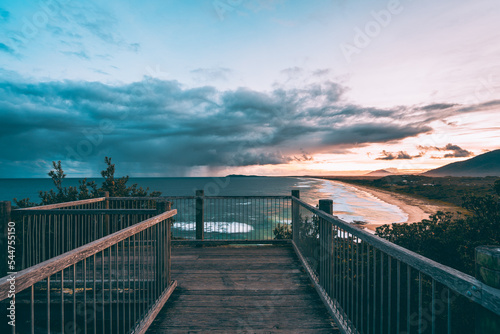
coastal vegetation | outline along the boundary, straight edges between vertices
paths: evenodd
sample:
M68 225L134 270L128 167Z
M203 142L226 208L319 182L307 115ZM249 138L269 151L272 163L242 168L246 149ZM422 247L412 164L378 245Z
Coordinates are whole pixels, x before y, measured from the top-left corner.
M274 239L280 240L285 239L292 239L292 231L290 225L278 223L274 230L273 229Z
M371 177L344 177L328 178L335 180L355 184L372 187L399 193L450 203L458 206L462 205L464 196L471 194L479 196L495 195L495 184L498 184L500 177L493 176L483 177L431 177L420 175L392 175L388 176L375 178Z
M115 164L112 164L112 157L105 157L104 161L106 165L105 169L101 171L101 175L104 179L100 188L95 181L90 181L86 178L78 181L79 185L75 186L63 187L63 182L66 176L63 169L60 161L57 162L53 161L53 169L48 174L53 181L55 188L48 191L39 191L40 203L32 202L30 198L18 199L14 198L13 200L17 207L22 208L66 202L101 197L103 192L109 192L109 196L114 197L156 197L161 195L161 192L155 191L149 191L149 187L145 189L135 184L128 186L129 176L119 177L115 177Z
M462 196L461 206L467 210L468 214L459 214L448 212L439 212L420 222L411 224L398 224L384 225L377 228L376 233L379 236L431 259L474 276L475 254L475 248L484 245L500 245L500 180L496 180L487 190L485 186L487 180L476 180L482 185L477 188L477 192L470 192ZM443 180L446 187L451 187L449 180ZM457 183L453 183L454 187L459 187Z
M453 204L463 209L456 212L448 212L440 211L419 222L409 224L403 223L382 225L376 229L376 235L431 259L471 275L475 275L475 248L484 245L500 245L500 177L493 176L481 177L432 177L420 175L390 175L383 177L328 177L328 179L404 194L435 201Z

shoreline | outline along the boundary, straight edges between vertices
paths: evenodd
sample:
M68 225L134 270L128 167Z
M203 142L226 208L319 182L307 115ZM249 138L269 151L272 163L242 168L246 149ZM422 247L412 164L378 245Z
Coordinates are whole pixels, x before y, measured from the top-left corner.
M406 221L401 223L412 223L419 222L440 211L447 212L455 212L462 209L452 204L441 204L433 203L432 201L414 197L404 194L392 192L367 186L353 184L336 180L322 178L322 179L336 182L345 186L349 186L368 193L382 201L399 207L408 217ZM362 226L372 231L375 231L377 227L384 225L382 224L367 224Z

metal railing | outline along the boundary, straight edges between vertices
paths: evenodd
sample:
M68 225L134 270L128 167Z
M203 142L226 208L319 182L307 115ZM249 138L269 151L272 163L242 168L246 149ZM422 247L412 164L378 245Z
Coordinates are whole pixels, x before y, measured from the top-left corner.
M197 196L165 197L178 212L172 228L173 237L177 239L194 240L270 240L275 238L274 232L278 227L283 231L289 230L291 237L291 196L203 196L203 191L198 191Z
M170 276L171 222L177 210L169 210L168 204L163 201L157 203L156 215L132 225L131 224L109 234L91 241L25 269L15 274L15 312L18 316L15 325L7 330L18 333L144 333L176 286ZM11 304L12 275L0 278L0 299L4 311ZM7 321L2 321L2 326L7 324Z
M426 258L369 233L356 226L345 222L331 215L331 200L322 211L293 196L292 201L293 229L293 244L297 253L305 265L321 297L345 333L474 333L475 313L486 311L500 316L500 291L482 283L475 278Z
M149 218L159 213L156 207L158 201L166 201L162 198L114 198L103 197L71 202L13 210L12 218L16 224L16 234L17 256L16 267L17 271L27 268L81 246Z
M43 253L24 261L33 265L18 272L15 282L17 313L25 315L16 324L21 333L55 332L74 333L142 333L175 287L170 278L170 238L231 241L262 241L276 238L275 231L286 237L292 235L292 244L321 297L344 333L474 333L475 313L486 311L498 317L500 313L500 291L482 283L475 278L426 258L367 232L332 215L331 201L320 201L320 207L316 208L299 199L297 190L290 196L227 196L205 197L199 190L195 196L149 199L105 198L21 210L14 210L22 219L22 229L29 225L22 243L28 257L31 249ZM0 300L7 300L11 282L5 277L0 280ZM78 240L68 241L77 234ZM75 217L63 221L61 217ZM163 213L170 206L173 210ZM61 242L70 243L63 247Z

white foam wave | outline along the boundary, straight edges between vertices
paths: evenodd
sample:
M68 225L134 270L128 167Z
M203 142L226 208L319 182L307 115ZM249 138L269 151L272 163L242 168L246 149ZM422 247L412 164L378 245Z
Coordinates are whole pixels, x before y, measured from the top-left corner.
M248 224L236 222L204 222L205 227L204 230L207 233L246 233L250 232L254 230L254 228ZM176 222L173 224L173 228L178 229L185 231L196 231L196 223L192 222Z

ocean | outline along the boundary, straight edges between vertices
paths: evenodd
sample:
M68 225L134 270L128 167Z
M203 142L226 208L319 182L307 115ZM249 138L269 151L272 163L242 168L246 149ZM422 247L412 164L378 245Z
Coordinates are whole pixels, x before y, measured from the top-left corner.
M364 191L351 186L327 180L297 177L205 177L201 178L130 178L128 185L135 183L144 188L148 187L152 190L161 191L163 196L186 196L193 195L198 188L204 190L206 196L234 196L257 195L290 195L292 189L300 189L302 199L312 205L316 205L319 199L332 199L334 215L348 222L357 221L363 221L373 224L401 223L407 220L407 216L399 207L385 202ZM0 200L7 200L29 198L33 201L39 202L38 190L47 191L54 188L51 179L47 178L39 179L0 179ZM78 179L66 178L63 182L63 186L78 186ZM89 181L95 181L99 186L103 180L99 178L89 178Z

